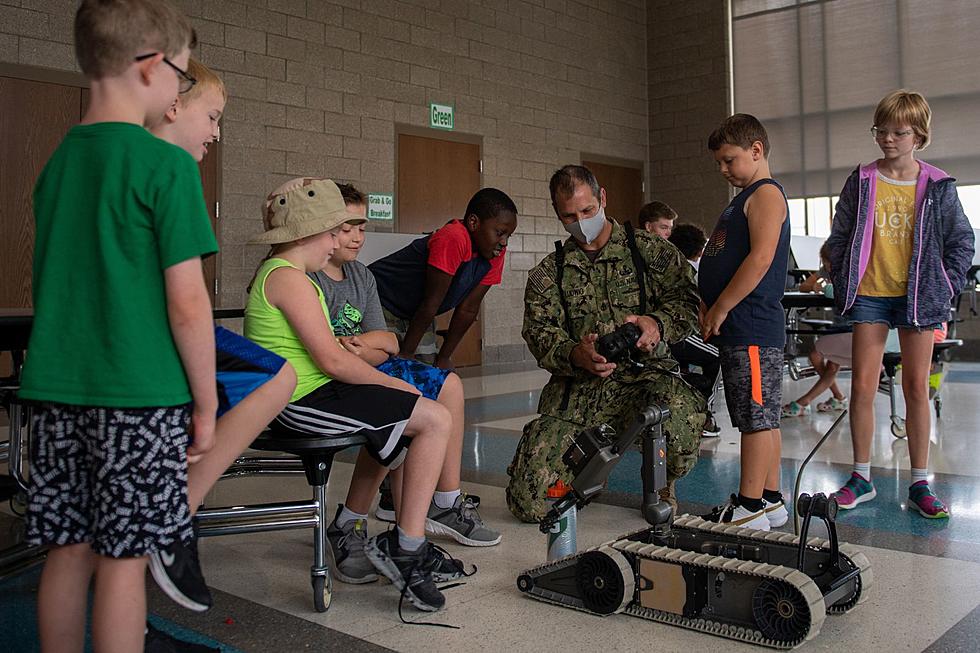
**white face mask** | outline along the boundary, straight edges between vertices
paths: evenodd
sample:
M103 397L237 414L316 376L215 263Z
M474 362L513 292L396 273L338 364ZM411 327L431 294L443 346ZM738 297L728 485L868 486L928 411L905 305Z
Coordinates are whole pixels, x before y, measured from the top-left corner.
M583 244L589 244L595 240L604 228L606 220L604 210L601 205L595 215L589 218L585 218L568 224L563 224L564 229L578 241Z

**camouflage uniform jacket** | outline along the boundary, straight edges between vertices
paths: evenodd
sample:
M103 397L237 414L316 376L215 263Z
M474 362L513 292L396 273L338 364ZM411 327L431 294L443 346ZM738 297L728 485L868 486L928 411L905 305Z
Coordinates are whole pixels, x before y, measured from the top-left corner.
M624 227L614 221L610 239L592 263L571 237L564 242L563 288L569 313L572 333L566 332L566 317L559 298L555 254L551 253L530 271L525 291L525 308L522 334L538 364L553 375L541 393L538 410L542 414L584 424L597 412L602 383L633 383L639 381L655 381L663 373L676 373L677 365L669 356L669 350L663 342L650 354L634 351L634 359L646 366L641 370L631 370L621 364L606 380L571 365L569 355L582 336L590 333L607 334L624 322L627 315L635 314L640 310L639 287ZM647 314L660 320L663 327L662 341L677 343L695 331L700 301L692 267L678 250L666 240L643 231L635 231L637 247L646 264ZM566 408L562 408L566 391L568 395Z

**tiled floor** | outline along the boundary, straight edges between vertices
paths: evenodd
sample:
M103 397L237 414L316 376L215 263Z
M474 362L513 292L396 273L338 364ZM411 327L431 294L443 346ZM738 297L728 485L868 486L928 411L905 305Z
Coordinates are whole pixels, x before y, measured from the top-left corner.
M401 624L397 615L398 593L387 583L355 586L336 583L331 610L321 615L312 611L309 575L312 553L309 531L296 531L211 538L201 542L202 559L209 582L222 596L213 616L218 629L207 633L221 641L221 619L244 623L246 614L263 616L263 632L231 642L240 650L297 650L281 638L279 646L267 644L280 614L282 624L305 624L296 648L326 650L337 631L351 636L345 650L358 650L350 641L408 651L459 650L513 651L552 650L566 641L583 650L739 651L754 647L621 615L604 619L532 601L520 594L514 582L518 573L545 560L545 540L535 526L517 523L508 513L503 498L505 470L519 439L522 425L534 416L538 393L547 376L538 370L495 375L469 375L464 380L467 396L467 422L464 468L465 489L483 496L483 518L504 533L500 546L473 550L440 540L451 553L480 568L464 585L447 591L448 610L425 616L406 605L405 617L461 626L450 629ZM906 443L891 436L887 423L888 401L883 395L877 401L878 426L872 463L879 498L838 517L842 539L861 545L873 566L875 582L868 601L846 615L827 618L819 635L799 650L975 651L980 629L980 479L975 467L980 459L979 364L953 363L943 388L943 418L935 423L932 452L933 484L952 509L951 520L928 521L903 509L909 472ZM638 455L628 455L611 477L607 494L579 514L579 547L594 545L644 524L635 506L639 488ZM682 511L695 512L724 499L736 486L738 475L738 436L729 425L718 438L704 440L701 459L694 471L677 485ZM801 483L803 491L833 491L847 477L850 467L850 442L846 421L813 458ZM213 504L305 498L309 489L302 478L269 477L222 482L210 498ZM834 416L817 414L783 421L784 492L791 492L799 465L832 422ZM341 500L352 466L338 461L331 481L330 500ZM800 395L813 380L787 381L783 393L787 399ZM722 405L718 423L728 425ZM369 527L375 532L383 526L372 519Z
M480 567L464 586L447 591L449 608L433 620L462 627L458 630L402 625L396 616L397 594L392 587L336 585L333 608L323 616L311 612L307 572L311 547L306 533L253 535L207 540L201 547L211 583L225 591L383 646L410 651L466 649L483 650L540 650L553 646L558 632L581 649L626 650L656 645L657 650L749 650L749 646L623 616L601 619L529 600L515 589L516 573L543 561L546 541L536 528L512 520L502 500L506 469L525 423L535 415L538 392L548 376L536 370L496 375L469 376L463 380L467 396L467 426L464 466L467 489L483 496L483 517L504 532L502 545L488 549L468 549L441 541L452 553ZM827 619L819 636L801 650L845 650L852 648L920 652L934 643L941 651L976 642L959 631L976 630L977 618L968 618L980 603L980 480L974 470L978 458L977 365L954 364L943 388L944 417L936 424L932 458L936 484L950 504L954 517L947 522L930 522L903 510L908 474L907 447L887 430L888 398L878 399L879 425L872 462L880 496L875 502L842 515L840 523L843 538L864 544L876 577L870 600L846 616ZM614 471L605 503L586 507L579 519L579 546L589 546L644 524L634 506L639 488L638 456L633 454ZM729 425L717 439L705 439L698 468L677 486L683 509L697 510L724 499L738 482L738 436ZM849 472L851 450L846 422L816 454L801 484L804 491L832 491ZM784 421L784 487L791 492L799 464L833 421L833 416L818 414ZM261 495L267 499L271 482L244 480L225 484L218 491L220 501ZM332 485L331 498L342 498L350 466L339 464ZM801 394L813 380L787 381L783 391L787 398ZM276 490L288 496L305 491L302 481L294 481L295 493L276 481ZM722 405L718 422L727 425ZM942 637L962 620L958 631ZM420 617L408 607L409 619Z

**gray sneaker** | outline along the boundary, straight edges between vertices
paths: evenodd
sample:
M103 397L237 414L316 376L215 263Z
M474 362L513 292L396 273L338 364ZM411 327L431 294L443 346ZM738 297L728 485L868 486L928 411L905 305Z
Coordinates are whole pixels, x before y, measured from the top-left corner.
M341 503L338 508L334 519L327 528L327 536L329 543L329 552L335 577L342 582L353 584L363 584L376 581L378 577L374 565L370 562L365 554L364 549L368 539L366 520L357 519L348 522L343 527L338 527L336 521L343 507Z
M474 503L465 493L461 493L454 503L453 508L440 508L431 501L426 520L426 531L435 535L446 535L467 546L490 546L498 544L501 540L501 535L484 524Z

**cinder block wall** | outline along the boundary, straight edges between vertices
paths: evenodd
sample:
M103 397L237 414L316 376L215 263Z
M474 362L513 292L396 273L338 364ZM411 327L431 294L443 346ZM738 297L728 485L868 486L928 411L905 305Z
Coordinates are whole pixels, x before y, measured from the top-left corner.
M266 193L284 180L301 175L323 175L348 180L371 192L394 192L395 124L428 128L428 102L456 105L456 131L482 137L484 160L483 184L503 189L514 197L521 213L518 232L512 239L502 286L492 290L486 299L483 338L485 364L515 362L529 358L520 334L526 272L550 250L550 241L564 234L550 208L546 182L556 166L580 161L583 153L649 162L653 194L675 204L685 218L716 213L725 200L724 184L707 193L713 167L696 145L705 129L724 115L724 46L701 32L724 33L720 2L617 0L178 0L199 33L198 57L222 75L231 94L223 122L220 296L221 306L242 305L245 287L265 250L244 245L260 228L258 208ZM0 61L76 71L72 46L73 0L0 0ZM669 125L658 116L670 113Z
M678 222L694 222L710 233L718 216L730 199L728 186L720 176L706 145L708 135L730 114L729 99L727 3L720 0L692 0L685 2L666 0L650 0L647 4L650 163L651 197L664 201L679 213Z

